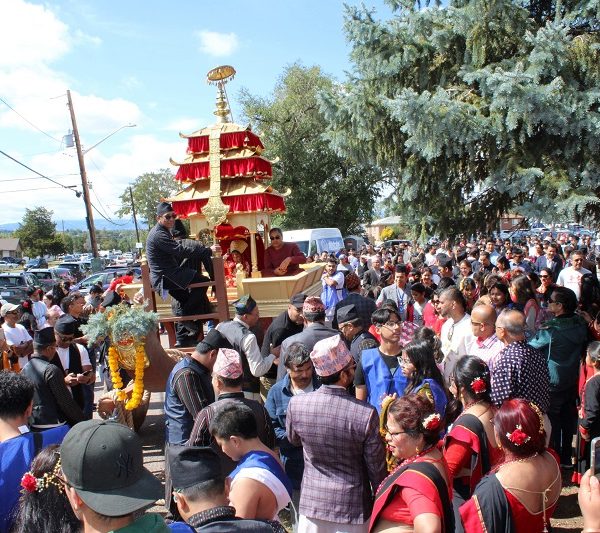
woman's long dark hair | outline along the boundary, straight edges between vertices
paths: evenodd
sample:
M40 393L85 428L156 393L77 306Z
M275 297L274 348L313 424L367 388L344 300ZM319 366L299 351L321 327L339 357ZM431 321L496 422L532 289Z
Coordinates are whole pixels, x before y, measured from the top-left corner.
M415 369L405 390L405 395L411 392L417 387L427 378L432 379L445 389L444 379L435 361L435 357L433 347L430 341L424 339L422 340L413 340L403 348Z
M591 316L595 316L600 309L600 284L595 276L591 274L584 274L581 278L581 292L579 302L579 308L584 311L588 312Z
M453 379L457 390L463 387L463 394L470 401L481 401L491 403L490 393L491 393L490 373L488 365L481 359L477 356L467 355L458 360L453 372ZM476 379L480 379L486 388L477 393L474 389L474 383ZM484 388L480 384L479 387Z
M62 486L56 478L56 483L49 483L42 491L24 492L19 501L19 511L13 533L37 533L46 531L56 533L75 533L82 530L82 525L76 517L73 511ZM59 458L58 445L52 445L43 449L33 460L30 471L35 477L40 478L47 473L52 473Z
M432 379L437 382L446 394L447 402L444 420L446 425L452 423L458 414L459 410L459 405L447 388L442 374L437 365L435 359L433 342L425 338L423 339L414 339L404 347L404 351L415 368L415 370L403 394L409 394L422 384L425 379Z

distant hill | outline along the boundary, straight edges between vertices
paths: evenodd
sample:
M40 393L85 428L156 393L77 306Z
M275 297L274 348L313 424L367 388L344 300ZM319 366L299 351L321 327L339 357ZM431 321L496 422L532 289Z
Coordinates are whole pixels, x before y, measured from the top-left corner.
M135 225L131 219L113 219L118 225L112 224L105 220L99 217L94 217L94 224L97 230L131 230L135 229ZM62 231L64 226L64 230L87 230L86 220L54 220L57 231ZM0 231L13 231L17 229L19 225L19 222L12 223L0 224ZM139 229L145 229L145 224L138 221Z

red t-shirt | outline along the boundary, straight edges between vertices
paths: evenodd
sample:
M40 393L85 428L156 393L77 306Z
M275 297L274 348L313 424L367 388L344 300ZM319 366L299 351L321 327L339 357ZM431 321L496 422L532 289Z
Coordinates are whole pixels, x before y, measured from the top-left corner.
M118 277L113 279L110 284L108 290L113 291L115 290L117 285L122 284L131 284L133 281L133 276L129 275L123 275L125 276Z

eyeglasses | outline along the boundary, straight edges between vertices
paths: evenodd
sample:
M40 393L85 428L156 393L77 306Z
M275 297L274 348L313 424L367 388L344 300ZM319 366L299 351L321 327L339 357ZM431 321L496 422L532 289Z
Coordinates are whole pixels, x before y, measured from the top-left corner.
M170 215L172 214L167 214L163 217L167 220L177 219L178 216L176 214Z
M384 324L383 325L388 328L391 329L397 328L401 326L401 322L399 321L389 321Z
M61 341L66 342L70 342L74 340L74 335L63 335L59 333L56 333L56 334Z
M385 430L387 434L388 434L392 437L394 437L401 434L411 434L415 432L411 431L405 431L391 432L387 427Z
M548 275L540 275L540 277L539 275L540 279L545 279L549 277Z
M270 236L270 240L281 240L281 236L275 235L277 236Z

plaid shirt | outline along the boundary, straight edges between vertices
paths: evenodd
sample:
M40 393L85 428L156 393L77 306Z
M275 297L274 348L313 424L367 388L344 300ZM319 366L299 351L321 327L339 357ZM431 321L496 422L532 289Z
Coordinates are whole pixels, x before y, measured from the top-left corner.
M470 355L476 356L482 359L487 364L491 371L497 359L498 354L503 350L504 344L498 338L495 333L491 336L482 340L480 338L473 336L468 337L465 341L467 348L467 353Z
M371 513L374 492L386 475L384 448L379 432L378 415L374 408L354 398L342 387L322 386L317 391L292 397L288 405L286 425L289 442L304 448L305 469L302 484L299 511L304 516L332 522L357 524L367 522Z

